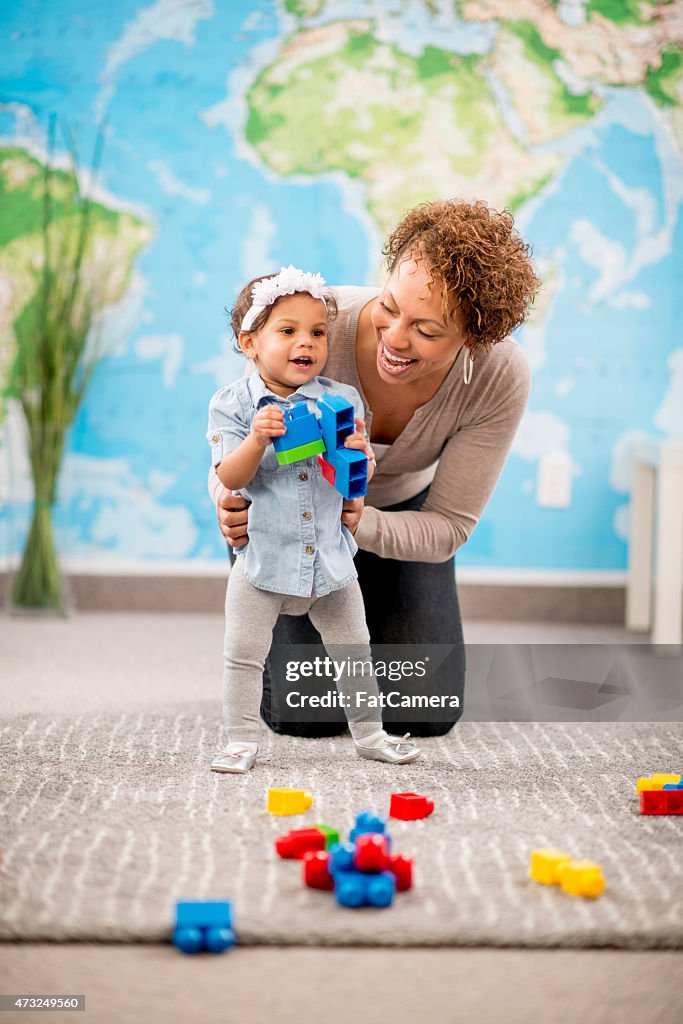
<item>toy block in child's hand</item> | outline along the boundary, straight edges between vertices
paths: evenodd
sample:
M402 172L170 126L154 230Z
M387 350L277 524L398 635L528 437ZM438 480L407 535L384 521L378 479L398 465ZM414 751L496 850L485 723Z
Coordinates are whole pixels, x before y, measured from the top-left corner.
M320 465L323 477L331 486L335 487L335 476L336 474L335 467L325 459L323 455L318 455L318 464Z
M284 425L286 429L285 435L273 438L273 445L278 463L282 465L289 464L317 455L325 451L325 445L323 440L319 421L315 414L309 412L305 402L298 402L290 409L284 409Z
M267 809L269 813L277 815L293 815L303 813L312 806L313 798L311 793L305 790L283 787L285 788L269 788L267 798Z
M355 415L353 405L339 395L324 395L316 402L321 413L320 424L326 451L325 461L318 460L326 480L348 500L363 496L367 493L368 459L364 451L344 447L345 439L355 431Z
M434 803L429 797L407 791L406 793L391 793L389 816L401 820L418 820L428 816L434 811Z

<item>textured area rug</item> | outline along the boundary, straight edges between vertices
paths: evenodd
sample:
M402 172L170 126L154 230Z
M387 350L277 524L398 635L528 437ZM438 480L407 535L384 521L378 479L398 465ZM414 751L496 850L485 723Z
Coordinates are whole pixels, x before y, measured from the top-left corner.
M683 758L683 726L658 723L461 723L448 737L423 741L424 757L413 765L394 768L356 758L348 736L332 740L302 740L264 734L261 756L254 771L246 777L218 776L207 767L219 745L220 723L213 706L201 705L149 713L63 718L27 716L5 720L0 727L2 860L0 898L0 938L31 940L159 941L169 938L175 899L231 898L237 934L242 943L424 945L683 947L683 817L640 817L635 792L636 777L656 771L680 771ZM298 863L277 858L272 839L286 829L320 821L348 830L358 809L388 814L390 792L410 789L432 795L437 807L432 817L416 823L389 822L395 849L415 854L417 884L388 910L348 910L336 907L332 894L304 889ZM526 879L529 851L538 846L558 846L574 856L596 860L603 866L608 888L598 901L579 900ZM315 795L313 809L300 817L274 818L264 811L268 786L305 786Z

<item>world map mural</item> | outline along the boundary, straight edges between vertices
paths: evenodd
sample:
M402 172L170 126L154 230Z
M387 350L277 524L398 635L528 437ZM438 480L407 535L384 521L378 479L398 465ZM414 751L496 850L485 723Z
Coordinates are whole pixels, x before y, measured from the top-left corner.
M119 562L225 564L226 552L207 492L206 411L211 393L243 372L233 348L225 312L246 280L290 263L321 273L332 284L379 284L383 237L406 209L420 201L453 196L477 197L514 212L519 230L531 244L544 283L530 320L517 334L534 371L531 400L494 497L458 561L462 566L531 569L623 570L626 562L632 446L637 435L683 436L683 330L674 304L683 292L683 2L516 0L337 0L247 0L238 4L207 0L116 3L6 3L0 13L4 55L0 105L0 376L12 362L14 323L31 294L27 270L39 249L40 183L50 114L71 127L86 157L101 124L106 137L101 175L91 188L102 245L107 245L117 264L101 327L108 347L70 436L55 519L62 554L104 565ZM4 400L0 458L0 556L19 552L30 516L32 495L19 410ZM545 508L536 501L539 463L560 453L570 461L571 493L568 508Z

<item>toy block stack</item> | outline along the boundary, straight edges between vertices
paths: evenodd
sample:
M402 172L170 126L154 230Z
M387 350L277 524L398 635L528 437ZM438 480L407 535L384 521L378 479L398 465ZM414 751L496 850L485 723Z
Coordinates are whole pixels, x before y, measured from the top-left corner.
M411 889L413 861L407 854L391 854L391 838L386 832L385 820L367 812L362 812L357 817L348 842L334 843L325 851L306 851L303 856L303 881L309 887L334 892L339 906L355 908L364 906L383 907L391 905L396 892Z
M642 777L637 780L636 789L640 799L640 813L646 815L683 815L683 784L681 780L681 775L670 773L655 773L650 777Z

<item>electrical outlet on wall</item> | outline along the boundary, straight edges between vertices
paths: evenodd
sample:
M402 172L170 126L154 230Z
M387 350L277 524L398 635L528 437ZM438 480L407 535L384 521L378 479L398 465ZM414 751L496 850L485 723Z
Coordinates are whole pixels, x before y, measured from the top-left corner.
M572 478L573 467L571 457L568 452L557 450L545 454L539 459L538 466L536 494L536 502L539 507L550 508L568 508L571 504Z

